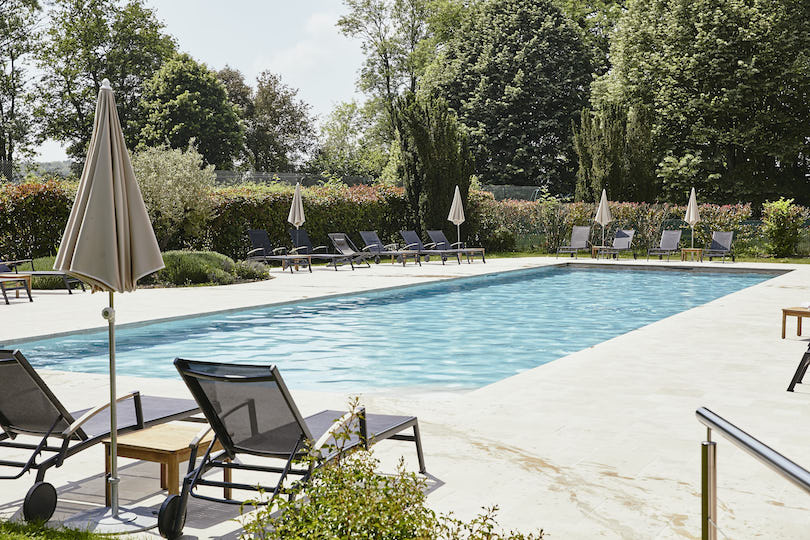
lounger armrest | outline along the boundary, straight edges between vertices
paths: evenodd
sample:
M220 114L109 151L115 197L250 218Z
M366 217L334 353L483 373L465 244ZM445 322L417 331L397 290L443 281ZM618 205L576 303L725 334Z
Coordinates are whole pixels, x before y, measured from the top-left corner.
M4 261L0 261L0 265L1 264L8 266L10 270L14 271L15 273L18 272L17 267L30 262L32 271L34 270L34 265L32 259L18 259L20 260Z
M384 246L383 245L384 249L389 250L397 250L397 244L395 243L391 243L393 244L388 244Z
M437 247L437 244L433 242L425 244L424 245L425 247L429 249L431 249Z
M265 249L263 248L257 248L251 250L247 253L247 257L251 257L256 255L257 254L265 255Z
M419 244L415 243L411 243L404 246L403 249L408 249L417 248Z
M88 411L79 418L74 421L61 435L66 438L73 436L76 431L89 420L104 410L110 407L110 402L98 406ZM116 403L123 401L130 398L135 399L136 409L140 409L140 395L139 391L134 391L116 399ZM136 416L142 420L142 413L140 410L136 410Z
M305 250L306 248L306 246L301 246L293 248L291 250L293 253L298 254L298 251L301 250Z
M204 438L212 429L211 425L207 425L199 431L188 445L192 449L196 449L200 443Z
M375 243L373 244L369 244L362 248L362 251L366 251L371 249L374 248L378 248L379 246L380 245Z
M463 249L466 248L465 243L460 241L459 242L451 243L450 245L451 249L453 246L457 246Z
M313 248L313 252L317 252L317 251L321 250L325 252L327 251L327 246L322 245Z
M285 247L278 247L273 249L273 253L276 254L286 254L287 250Z
M350 411L346 413L339 419L317 440L313 446L313 450L318 451L324 446L329 439L333 437L342 429L347 429L348 424L356 417L365 418L365 408L361 407L357 412ZM367 440L367 433L361 433L361 437ZM365 426L365 421L360 423Z

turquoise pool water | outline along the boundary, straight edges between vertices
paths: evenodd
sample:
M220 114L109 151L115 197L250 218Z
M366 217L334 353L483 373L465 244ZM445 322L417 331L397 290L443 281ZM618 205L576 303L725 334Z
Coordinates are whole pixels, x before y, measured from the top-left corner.
M773 277L766 274L710 273L556 267L470 278L413 287L241 311L117 330L117 364L119 374L152 377L178 377L171 361L176 357L247 363L276 363L291 388L354 391L401 386L424 386L450 388L475 388L534 367ZM36 341L17 345L36 367L85 372L107 373L107 333L101 332Z

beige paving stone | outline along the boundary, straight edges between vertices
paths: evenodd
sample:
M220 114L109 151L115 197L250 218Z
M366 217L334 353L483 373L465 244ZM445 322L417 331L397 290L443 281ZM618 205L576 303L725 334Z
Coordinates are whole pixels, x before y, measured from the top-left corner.
M802 429L810 407L810 384L790 394L784 391L809 339L795 337L795 321L788 325L788 339L780 339L782 307L810 300L810 269L802 265L686 264L687 268L791 270L786 274L471 392L432 391L424 388L388 390L360 395L369 411L418 414L433 488L427 500L435 509L469 519L484 506L499 505L501 525L526 531L542 527L555 539L582 538L679 539L699 537L699 448L706 431L694 417L696 407L709 407L799 463L810 466L810 431ZM116 297L119 324L128 324L338 294L559 263L583 264L591 261L532 257L528 259L493 259L485 265L376 266L369 270L327 270L291 275L276 271L272 281L212 288L150 289ZM807 538L809 497L722 439L718 443L720 525L730 538ZM0 306L0 344L35 336L99 328L105 295L37 293L34 302ZM60 491L59 517L102 500L102 449L94 447L47 475ZM106 377L52 371L43 374L72 409L104 401ZM238 529L233 508L192 500L186 534L201 538L236 536ZM157 489L157 467L123 460L123 504L159 505L165 496ZM348 396L336 393L292 391L305 414L345 405ZM159 395L185 395L180 381L120 377L121 391L138 388ZM0 516L16 514L31 478L1 483ZM414 469L413 447L400 443L377 445L384 469L390 471L401 454ZM655 267L677 268L681 263L655 263ZM629 260L624 266L644 265Z

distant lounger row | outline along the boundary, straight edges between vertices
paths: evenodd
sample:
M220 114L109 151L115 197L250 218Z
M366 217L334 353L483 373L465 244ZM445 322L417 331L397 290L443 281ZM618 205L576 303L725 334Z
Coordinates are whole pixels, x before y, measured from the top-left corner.
M635 231L631 229L627 230L617 230L611 245L595 246L589 242L591 231L589 226L574 226L569 245L560 246L557 251L557 255L563 253L576 257L581 250L590 251L598 257L605 256L617 258L620 254L626 252L631 253L635 259L636 255L632 250L632 242ZM713 231L710 244L706 247L697 249L702 261L705 256L711 260L720 256L724 262L726 257L730 257L734 261L735 257L731 250L733 237L733 232L725 231ZM659 245L648 249L647 260L652 256L658 256L661 260L665 255L669 261L670 255L680 252L681 230L663 230Z
M248 254L248 259L264 262L276 261L282 263L282 269L304 266L312 272L312 260L325 261L336 270L339 265L349 264L353 270L356 264L370 266L369 261L373 260L378 263L384 258L399 262L404 266L409 258L421 266L422 260L428 262L431 256L436 257L444 264L449 258L455 258L460 265L463 256L469 264L474 256L480 256L485 263L485 248L475 247L468 247L462 242L451 243L441 230L429 230L430 243L423 243L415 231L400 231L404 243L401 247L396 244L384 244L376 231L361 231L360 235L365 245L359 250L346 233L330 233L328 236L332 243L334 251L330 251L325 245L313 246L306 229L289 229L293 249L273 245L266 230L260 229L247 230L252 247Z

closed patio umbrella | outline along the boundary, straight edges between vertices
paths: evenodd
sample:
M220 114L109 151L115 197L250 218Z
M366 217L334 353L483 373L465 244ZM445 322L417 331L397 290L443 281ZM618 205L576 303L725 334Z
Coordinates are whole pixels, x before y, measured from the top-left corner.
M305 222L305 218L302 200L300 183L296 183L295 190L290 210L288 216L288 222L296 227L296 231ZM296 237L296 242L299 240Z
M465 221L465 217L463 207L460 191L458 185L455 188L454 196L450 211L447 219L457 226L457 240L460 244L460 225Z
M114 293L135 291L137 280L164 267L158 244L133 171L116 109L114 97L109 81L105 79L100 90L95 114L94 129L77 193L53 268L63 271L90 284L94 291L108 291L110 304L102 312L102 317L108 321L109 344L111 445L110 496L111 505L100 524L113 527L134 520L136 515L119 513L118 500L116 385L115 360L115 326Z
M595 216L594 221L602 226L603 231L602 238L602 245L605 246L605 228L612 220L612 216L609 207L605 188L602 192L600 203Z
M700 219L697 202L696 201L696 193L694 187L692 187L684 219L690 226L692 230L691 241L691 247L694 248L694 225L701 220Z

